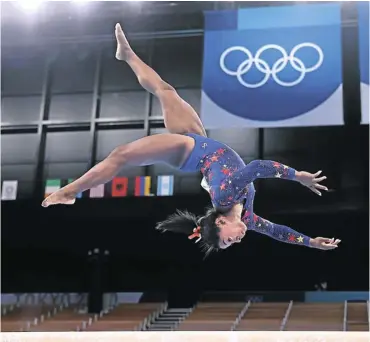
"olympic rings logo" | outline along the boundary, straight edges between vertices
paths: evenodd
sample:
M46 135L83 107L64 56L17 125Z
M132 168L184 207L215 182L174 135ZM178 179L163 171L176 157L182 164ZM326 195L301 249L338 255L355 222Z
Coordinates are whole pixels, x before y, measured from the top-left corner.
M297 45L292 49L289 55L281 46L274 44L269 44L262 47L257 51L254 58L252 54L246 47L238 46L230 47L223 52L220 58L220 67L227 75L236 76L241 85L247 88L258 88L266 84L271 76L278 85L285 87L291 87L299 84L304 78L307 73L317 70L322 65L324 58L323 50L316 44L306 42ZM307 68L301 59L297 58L295 55L301 48L311 48L317 51L318 56L318 60L315 65ZM229 69L226 65L225 60L228 55L235 51L239 51L244 52L247 58L239 65L235 71ZM287 82L280 79L278 75L288 64L289 62L291 67L300 73L299 77L295 81ZM242 77L251 69L253 65L264 75L263 79L259 82L255 83L248 83ZM271 49L279 51L282 55L270 68L267 62L260 58L262 53Z

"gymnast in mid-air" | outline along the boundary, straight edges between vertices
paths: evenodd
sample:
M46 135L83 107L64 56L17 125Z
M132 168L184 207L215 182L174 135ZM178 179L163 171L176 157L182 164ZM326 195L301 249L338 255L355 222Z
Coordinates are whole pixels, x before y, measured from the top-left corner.
M201 172L203 176L202 186L209 192L213 206L202 216L198 217L186 211L178 211L156 226L157 230L185 233L189 239L196 239L208 252L215 249L225 249L242 240L248 230L259 232L282 242L327 250L336 249L341 240L321 237L311 238L286 226L273 223L255 214L253 210L255 191L253 183L257 178L279 178L298 182L320 196L322 191L328 191L327 187L320 183L327 178L321 175L321 171L314 173L299 171L275 161L263 160L255 160L246 165L238 154L228 146L220 142L208 138L200 118L193 108L179 96L176 90L140 59L131 48L119 24L117 24L115 30L117 45L116 59L127 63L136 75L139 82L146 90L158 98L163 112L165 125L170 133L148 136L124 145L119 146L110 153L107 158L92 168L78 179L52 194L43 201L42 206L46 207L58 204L73 204L78 193L111 181L123 166L140 166L164 163L185 172Z

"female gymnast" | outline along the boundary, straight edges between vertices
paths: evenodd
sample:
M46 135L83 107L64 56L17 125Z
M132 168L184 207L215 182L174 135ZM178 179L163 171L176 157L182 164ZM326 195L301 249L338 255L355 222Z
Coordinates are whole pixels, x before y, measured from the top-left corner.
M253 230L283 242L327 250L336 249L341 240L318 237L313 239L288 227L273 223L253 213L253 203L255 192L253 181L258 178L279 178L299 182L321 197L321 190L328 191L326 187L319 183L326 179L320 171L314 174L303 171L297 171L292 168L274 161L262 160L255 160L246 165L237 153L225 144L208 138L202 123L194 109L179 96L174 88L163 80L157 73L140 59L131 48L119 24L117 24L115 31L117 42L117 59L128 63L137 77L140 84L159 99L163 112L165 125L170 133L148 136L128 144L119 146L104 160L75 181L49 196L43 201L42 206L46 207L57 204L73 204L78 193L110 181L125 165L140 166L164 163L186 172L200 171L203 175L202 186L209 192L213 206L200 218L190 213L178 211L162 222L158 223L156 228L161 231L169 231L187 234L189 239L197 239L209 252L214 249L224 249L235 243L239 243L248 230Z

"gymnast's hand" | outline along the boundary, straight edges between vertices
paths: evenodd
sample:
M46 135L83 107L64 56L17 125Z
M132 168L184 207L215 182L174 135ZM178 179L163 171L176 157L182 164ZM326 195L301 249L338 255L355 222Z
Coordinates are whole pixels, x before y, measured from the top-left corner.
M315 239L310 239L310 247L311 247L323 250L331 250L337 248L339 243L341 242L341 240L332 238L332 239L320 237L316 237Z
M328 189L329 188L319 183L323 181L328 177L324 176L318 178L322 171L318 171L317 173L313 174L303 171L298 171L300 172L296 172L296 180L308 188L315 193L320 196L322 195L320 190L328 191Z

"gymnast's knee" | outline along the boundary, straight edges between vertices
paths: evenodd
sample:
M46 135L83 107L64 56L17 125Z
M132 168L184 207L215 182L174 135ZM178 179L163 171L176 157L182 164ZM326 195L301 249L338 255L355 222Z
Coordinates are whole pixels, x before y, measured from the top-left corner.
M162 80L161 81L155 92L155 95L159 97L161 96L165 96L168 92L176 92L175 88L166 82Z

